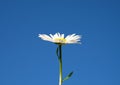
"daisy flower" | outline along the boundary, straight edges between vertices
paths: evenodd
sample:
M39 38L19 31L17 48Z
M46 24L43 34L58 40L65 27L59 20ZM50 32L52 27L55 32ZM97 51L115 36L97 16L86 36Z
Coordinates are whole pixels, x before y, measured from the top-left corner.
M43 34L39 34L39 37L44 40L47 41L52 42L58 44L69 44L80 43L81 36L79 35L74 34L68 35L65 37L64 38L64 34L60 34L59 32L57 33L53 34L55 35L49 34L50 35Z
M81 36L79 35L73 34L67 35L65 38L64 34L60 34L58 31L58 33L46 35L47 34L39 34L39 36L37 36L43 40L47 41L52 42L58 45L57 50L56 48L56 52L59 62L59 85L63 85L61 84L66 80L67 80L72 76L73 72L73 71L68 74L64 79L62 76L62 45L67 44L73 44L80 43Z

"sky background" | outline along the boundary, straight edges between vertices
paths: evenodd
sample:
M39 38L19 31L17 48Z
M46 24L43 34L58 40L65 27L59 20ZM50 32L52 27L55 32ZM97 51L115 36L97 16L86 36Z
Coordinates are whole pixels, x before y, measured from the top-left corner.
M73 76L68 80L63 83L63 85L120 85L120 0L0 0L0 85L58 85L58 79L59 67L57 58L55 53L57 45L49 42L44 41L38 38L38 34L42 33L49 34L54 34L57 32L63 33L66 35L74 33L82 35L82 40L81 38L82 45L67 45L63 46L63 76L65 77L69 72L74 71Z

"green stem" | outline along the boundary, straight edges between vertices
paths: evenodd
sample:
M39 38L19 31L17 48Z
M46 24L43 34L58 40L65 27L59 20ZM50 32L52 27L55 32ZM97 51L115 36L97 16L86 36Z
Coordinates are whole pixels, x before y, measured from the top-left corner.
M59 85L62 85L62 45L59 45Z

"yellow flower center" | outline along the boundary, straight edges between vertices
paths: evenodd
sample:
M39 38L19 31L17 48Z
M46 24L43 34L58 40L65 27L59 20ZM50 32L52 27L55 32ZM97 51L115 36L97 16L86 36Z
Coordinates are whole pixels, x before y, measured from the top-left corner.
M66 41L66 39L64 38L55 38L54 41L55 43L59 43L59 44L67 42Z

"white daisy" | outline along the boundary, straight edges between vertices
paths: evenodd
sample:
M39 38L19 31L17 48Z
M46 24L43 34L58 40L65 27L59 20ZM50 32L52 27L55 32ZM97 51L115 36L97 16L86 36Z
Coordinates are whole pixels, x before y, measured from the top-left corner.
M48 41L58 44L69 44L80 43L79 40L80 42L81 36L80 35L72 34L65 37L64 38L64 34L56 33L54 35L50 34L49 35L43 34L39 34L39 37L44 40L47 41Z

